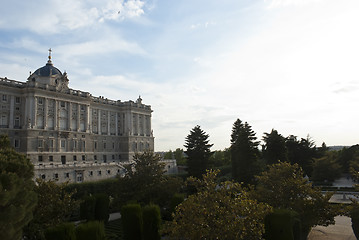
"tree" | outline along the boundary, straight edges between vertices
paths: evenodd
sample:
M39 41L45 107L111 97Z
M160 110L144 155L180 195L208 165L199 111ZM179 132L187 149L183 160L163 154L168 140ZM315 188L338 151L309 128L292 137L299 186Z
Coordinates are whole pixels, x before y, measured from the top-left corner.
M186 165L186 157L185 159L183 152L184 154L183 149L177 148L174 153L174 158L176 159L177 165Z
M341 169L339 164L337 162L338 156L337 152L327 152L323 157L314 159L312 178L311 179L315 182L325 182L332 183L335 179L340 177L341 173Z
M275 130L273 128L271 132L272 133L264 133L263 141L265 142L263 153L264 158L267 164L273 164L278 162L279 161L283 162L288 160L287 159L287 149L285 143L285 138Z
M170 200L174 193L178 192L181 185L181 180L178 178L166 176L164 174L164 164L160 162L161 156L150 151L144 151L146 152L134 154L134 165L126 167L127 173L124 177L118 177L118 182L112 194L114 197L113 207L120 209L119 208L130 201L136 201L142 204L154 203L162 206L169 204Z
M325 194L323 195L319 188L313 188L306 178L302 177L304 173L298 164L282 163L278 163L270 166L268 170L256 177L258 182L256 189L252 191L252 194L260 201L268 204L275 208L295 210L298 214L302 224L303 237L306 237L309 232L310 228L316 225L322 225L326 226L330 224L334 224L334 218L337 214L336 209L328 202L332 194Z
M311 176L313 169L314 158L320 157L319 156L316 147L314 143L308 135L307 138L303 138L299 141L296 136L290 135L286 140L286 144L288 151L288 158L289 162L293 164L297 163L304 171L306 175Z
M243 123L240 119L237 119L233 126L232 130L231 139L231 150L232 172L233 178L237 181L242 182L247 184L252 182L255 174L259 173L258 156L258 147L257 149L259 143L256 139L255 133L247 122Z
M209 143L209 135L207 134L197 125L191 130L189 135L187 136L185 142L184 146L188 149L184 152L188 155L187 160L188 172L190 176L199 177L203 174L208 167L210 157L212 153L211 154L210 148L214 145Z
M73 212L78 206L78 201L73 200L72 196L75 194L75 191L70 192L64 191L68 183L58 184L54 181L45 181L40 179L36 179L36 185L34 189L37 194L38 198L38 203L34 211L34 217L32 221L28 224L24 230L25 236L29 239L45 239L44 234L45 230L50 227L53 227L64 222L68 221L70 217Z
M18 153L12 148L11 149L9 140L7 136L0 136L0 239L21 239L23 227L33 218L33 210L36 205L37 201L36 193L33 191L34 185L32 179L34 172L34 168L29 159L27 159L25 155Z
M219 171L207 171L202 180L191 177L187 180L197 188L197 193L189 196L184 202L177 206L173 221L168 224L165 229L165 233L168 234L170 239L188 239L192 240L203 239L244 239L248 240L255 239L260 239L264 231L264 218L272 209L266 204L259 203L255 200L251 199L248 193L243 189L239 183L228 181L220 183L216 183L216 177Z

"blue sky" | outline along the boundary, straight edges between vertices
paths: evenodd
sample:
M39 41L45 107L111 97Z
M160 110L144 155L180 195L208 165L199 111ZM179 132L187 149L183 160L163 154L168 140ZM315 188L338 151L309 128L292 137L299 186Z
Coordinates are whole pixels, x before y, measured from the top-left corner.
M318 146L324 141L328 145L352 145L358 143L359 129L359 93L359 1L355 0L205 0L180 1L164 0L89 0L85 1L63 0L1 1L0 13L0 76L25 82L30 72L46 64L49 47L52 51L53 64L62 71L67 71L71 88L90 92L94 95L122 101L136 100L140 94L144 103L153 106L152 125L155 137L155 151L183 148L184 140L194 126L199 125L209 134L213 149L222 149L229 146L232 126L237 117L250 124L259 139L273 128L284 136L293 135L304 138L309 134Z

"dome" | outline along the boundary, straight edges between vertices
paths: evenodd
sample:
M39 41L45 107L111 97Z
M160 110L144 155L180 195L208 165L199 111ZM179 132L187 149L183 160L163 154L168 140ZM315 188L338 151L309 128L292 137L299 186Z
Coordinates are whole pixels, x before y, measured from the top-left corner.
M36 70L34 73L35 74L39 76L44 76L46 77L54 75L62 75L61 71L55 67L53 65L51 61L52 60L49 60L46 65Z

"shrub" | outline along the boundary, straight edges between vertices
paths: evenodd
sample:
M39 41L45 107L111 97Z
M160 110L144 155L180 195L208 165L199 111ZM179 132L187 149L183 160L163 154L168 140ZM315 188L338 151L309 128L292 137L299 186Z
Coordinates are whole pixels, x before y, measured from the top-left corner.
M46 240L75 240L76 238L75 231L75 227L73 223L62 223L64 224L56 225L58 226L48 228L45 232L45 236Z
M287 209L275 209L273 213L268 214L265 219L265 240L299 240L301 235L301 230L299 216L295 211Z
M106 238L105 234L105 230L103 222L95 221L91 221L83 224L80 224L76 229L76 239L79 240L105 240Z
M94 215L95 220L107 222L109 218L109 197L108 195L103 193L104 194L99 194L95 195L96 202L95 207L95 217Z
M141 240L142 232L142 215L141 206L138 204L127 204L122 207L121 211L122 219L122 223L124 235L124 239L127 240Z
M80 206L80 217L81 219L85 219L91 221L91 220L95 220L96 199L94 196L93 196L89 196L84 199Z
M354 207L350 214L351 216L352 228L355 235L358 240L359 238L359 208L355 207L355 209Z
M142 209L143 223L143 240L160 240L161 238L159 231L161 222L161 217L160 210L159 206L155 205L147 205Z

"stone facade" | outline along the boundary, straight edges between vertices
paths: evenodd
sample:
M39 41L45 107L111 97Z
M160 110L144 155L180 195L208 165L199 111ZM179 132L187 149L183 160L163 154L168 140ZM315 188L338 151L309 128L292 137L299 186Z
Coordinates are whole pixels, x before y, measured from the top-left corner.
M50 55L47 64L30 75L26 82L11 80L4 78L0 78L0 134L7 134L14 148L18 151L26 154L35 166L35 178L39 177L46 180L55 179L59 181L81 182L108 178L123 173L123 166L131 161L134 153L146 150L154 150L154 139L151 127L151 106L143 104L140 96L136 102L128 101L124 102L111 100L104 97L94 97L90 93L68 88L69 81L66 74L54 67Z

